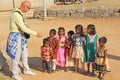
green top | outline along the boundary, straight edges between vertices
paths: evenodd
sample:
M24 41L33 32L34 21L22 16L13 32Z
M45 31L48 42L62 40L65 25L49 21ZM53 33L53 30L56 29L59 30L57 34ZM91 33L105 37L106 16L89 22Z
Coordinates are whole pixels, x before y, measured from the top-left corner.
M97 43L96 44L98 37L98 35L96 34L92 36L88 34L86 36L86 56L85 54L86 61L84 62L94 62L95 60L96 55Z

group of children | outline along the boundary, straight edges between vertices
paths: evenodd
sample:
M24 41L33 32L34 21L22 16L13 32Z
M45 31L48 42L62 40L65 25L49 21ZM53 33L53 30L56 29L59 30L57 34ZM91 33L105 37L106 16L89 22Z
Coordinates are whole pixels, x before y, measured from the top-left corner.
M67 38L65 35L65 28L63 27L59 27L58 30L58 35L55 34L57 33L55 29L51 29L49 33L49 37L43 39L43 45L41 47L41 55L43 71L47 71L46 70L49 72L54 71L57 69L62 69L68 70L70 66L74 68L74 72L84 72L84 63L87 63L87 71L89 74L90 70L90 65L92 65L92 72L93 74L95 70L101 72L109 71L110 71L109 68L108 62L106 57L107 51L107 47L106 49L105 45L107 41L106 37L102 37L98 39L98 34L96 32L95 25L91 24L89 24L84 30L82 25L76 25L75 28L75 33L71 30L67 32ZM102 77L104 76L101 76L101 73L99 75L99 77Z

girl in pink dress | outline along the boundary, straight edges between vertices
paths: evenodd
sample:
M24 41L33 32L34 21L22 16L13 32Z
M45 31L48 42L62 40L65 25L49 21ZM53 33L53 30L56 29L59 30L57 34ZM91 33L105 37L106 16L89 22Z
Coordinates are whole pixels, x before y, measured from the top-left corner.
M65 67L65 40L66 42L65 29L63 27L59 27L58 32L58 36L56 37L58 42L58 47L57 54L57 58L56 65L59 67Z

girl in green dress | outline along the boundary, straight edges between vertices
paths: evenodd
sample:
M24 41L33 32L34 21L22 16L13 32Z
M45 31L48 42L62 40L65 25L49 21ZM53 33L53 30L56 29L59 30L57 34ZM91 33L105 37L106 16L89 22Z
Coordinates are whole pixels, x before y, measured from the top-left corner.
M86 36L86 57L87 61L86 59L87 63L88 61L87 66L88 72L90 72L90 63L92 66L92 74L94 71L94 63L96 55L97 47L97 40L98 42L97 38L98 40L98 35L96 33L95 26L92 24L90 24L86 27L88 28Z

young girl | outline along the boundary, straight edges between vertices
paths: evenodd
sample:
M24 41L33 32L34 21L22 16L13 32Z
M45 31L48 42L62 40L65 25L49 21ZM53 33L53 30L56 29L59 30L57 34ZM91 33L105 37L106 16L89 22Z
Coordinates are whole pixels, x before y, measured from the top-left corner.
M95 26L93 24L89 24L87 28L88 30L87 29L88 33L86 35L86 51L87 57L86 55L87 59L87 63L88 61L87 65L88 73L90 72L90 64L92 64L92 73L94 73L94 63L96 55L97 47L97 43L98 35L96 33Z
M73 67L73 61L72 56L73 42L72 36L74 33L75 32L71 30L67 32L69 33L67 34L68 36L67 40L65 41L65 45L66 49L65 50L66 64L66 70L71 67Z
M57 66L61 68L61 67L65 67L65 42L66 38L65 33L65 29L63 27L59 27L58 32L58 36L56 37L58 41L58 45L59 45L57 52L57 61L56 62Z
M56 34L56 30L54 29L50 29L49 36L48 38L50 42L50 47L51 47L53 51L51 55L52 61L52 62L51 66L53 71L57 70L56 69L56 62L57 52L58 44L57 46L57 41L55 36Z
M80 63L81 67L81 72L83 72L84 66L83 62L84 52L84 48L83 50L84 46L84 42L85 38L83 33L83 29L82 25L76 25L75 29L76 33L72 35L74 36L72 36L73 38L74 44L73 45L73 49L72 58L74 58L74 62L75 72L79 72L79 63ZM79 61L80 61L80 62L79 62Z
M42 64L43 72L45 72L47 70L50 74L50 62L52 49L50 48L49 41L47 38L44 38L43 41L43 46L41 46L41 56Z
M108 62L107 58L106 54L107 56L107 49L105 45L107 41L107 38L106 37L103 37L99 38L99 46L97 52L97 56L95 60L95 68L98 72L99 73L98 76L100 79L103 79L104 74L106 71L110 71Z

